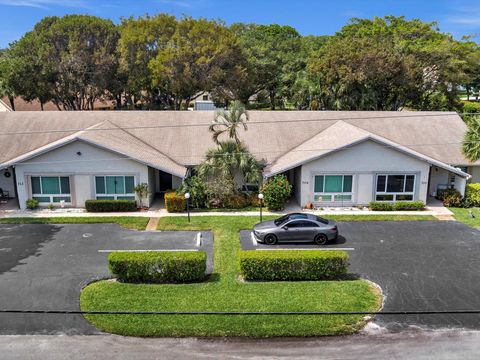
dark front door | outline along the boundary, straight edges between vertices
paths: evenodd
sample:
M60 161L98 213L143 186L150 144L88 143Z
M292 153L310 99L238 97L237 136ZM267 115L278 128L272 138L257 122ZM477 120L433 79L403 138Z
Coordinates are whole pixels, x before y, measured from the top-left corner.
M159 188L160 192L164 192L170 189L172 189L172 175L163 171L159 170Z

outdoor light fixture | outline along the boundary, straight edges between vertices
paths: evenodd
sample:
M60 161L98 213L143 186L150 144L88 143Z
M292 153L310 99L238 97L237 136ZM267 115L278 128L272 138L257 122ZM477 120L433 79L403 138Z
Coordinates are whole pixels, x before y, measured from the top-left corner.
M260 223L262 220L262 213L263 201L264 197L263 193L259 193L258 196L258 197L260 204Z
M189 224L190 222L190 213L189 206L190 192L189 194L188 192L184 194L184 196L186 200L188 219Z

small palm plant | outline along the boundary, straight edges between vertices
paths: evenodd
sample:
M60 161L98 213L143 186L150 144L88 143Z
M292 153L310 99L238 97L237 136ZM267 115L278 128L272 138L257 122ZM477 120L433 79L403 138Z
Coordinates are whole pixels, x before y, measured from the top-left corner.
M239 101L235 101L229 106L228 110L221 110L217 112L214 120L209 128L212 133L213 131L213 139L218 145L220 142L219 137L223 134L228 134L229 138L234 140L238 146L241 142L239 138L238 128L241 126L245 131L248 129L247 124L249 117L244 105Z
M140 206L144 206L147 207L147 203L148 197L150 193L148 184L146 183L140 183L134 187L134 190L139 199L140 203Z

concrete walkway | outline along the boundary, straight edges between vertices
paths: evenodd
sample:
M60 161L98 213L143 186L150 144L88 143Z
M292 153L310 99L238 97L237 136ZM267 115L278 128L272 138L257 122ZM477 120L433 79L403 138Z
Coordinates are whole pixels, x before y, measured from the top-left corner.
M87 212L83 209L58 209L54 210L42 209L41 210L29 211L27 210L23 211L19 210L13 211L0 211L0 218L31 217L35 218L56 217L113 217L117 216L138 217L148 217L150 218L188 216L186 212L180 213L168 213L165 209L152 211L132 212L94 213ZM425 211L376 211L364 210L353 208L330 208L322 210L296 210L299 212L310 213L321 216L322 215L428 215L432 216L447 215L453 215L448 209L444 208L427 207ZM191 212L191 217L200 216L258 216L260 211L207 211L203 212ZM263 210L263 215L267 215L280 216L289 212L288 210L277 212L267 211Z

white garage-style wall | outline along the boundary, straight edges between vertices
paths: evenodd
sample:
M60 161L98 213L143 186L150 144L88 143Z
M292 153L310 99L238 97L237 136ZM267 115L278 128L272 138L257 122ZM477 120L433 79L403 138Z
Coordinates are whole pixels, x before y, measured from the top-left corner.
M377 174L415 174L414 199L426 202L428 191L428 183L430 164L424 161L373 141L369 140L301 165L301 188L299 202L302 207L309 202L322 206L340 206L365 205L375 200L376 180ZM352 190L352 201L332 202L314 202L314 179L315 175L353 175Z
M26 200L31 198L31 187L30 180L31 176L68 176L70 180L70 187L73 207L83 207L86 200L95 198L95 175L122 175L135 176L135 185L141 183L149 183L149 170L147 165L128 159L121 155L80 141L76 141L16 165L17 188L20 207L24 210ZM152 174L150 171L150 179Z

